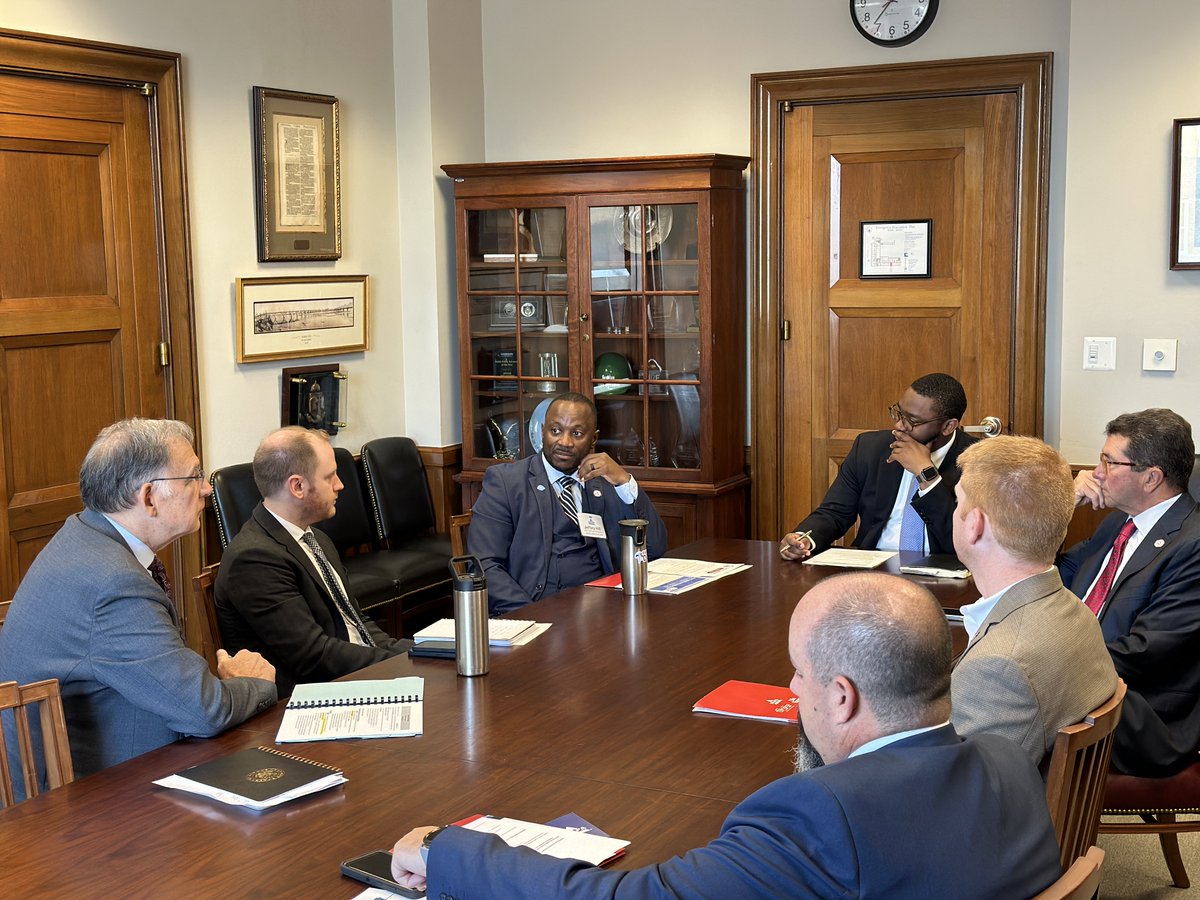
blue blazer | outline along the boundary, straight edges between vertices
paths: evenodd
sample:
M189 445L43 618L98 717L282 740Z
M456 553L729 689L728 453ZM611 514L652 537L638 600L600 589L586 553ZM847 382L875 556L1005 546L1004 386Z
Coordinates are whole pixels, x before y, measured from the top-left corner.
M276 702L275 684L258 678L219 679L211 673L204 659L184 645L174 606L105 517L88 509L68 519L34 561L16 593L0 635L0 680L33 681L57 677L60 682L76 776L87 775L186 736L212 736Z
M818 507L792 530L799 533L810 531L815 545L814 554L823 551L844 535L858 519L859 523L853 546L864 549L875 549L891 514L904 471L900 463L888 463L892 433L886 430L861 433L855 440L833 483ZM956 505L954 490L960 475L957 463L958 455L977 438L960 430L939 469L941 481L924 496L916 499L912 505L926 524L930 553L953 554L952 515Z
M485 471L482 492L473 507L468 537L468 551L479 558L486 572L490 613L493 617L543 598L549 569L557 495L547 476L540 453L511 464L493 465ZM604 575L617 571L620 559L620 533L618 523L621 519L642 518L648 520L647 547L651 560L661 556L666 551L667 530L643 486L634 504L623 504L612 485L602 478L593 478L583 488L583 511L602 515L607 540L595 540Z
M607 871L577 861L553 859L524 848L509 848L500 838L453 827L442 831L430 845L427 896L455 900L474 898L697 898L862 897L923 900L934 897L975 898L1030 898L1061 875L1058 849L1038 772L1017 745L993 734L962 740L949 725L908 738L863 756L777 780L751 795L734 809L711 844L659 864L632 871Z
M1195 762L1200 746L1200 510L1191 495L1182 494L1140 543L1113 584L1099 617L1101 629L1118 674L1129 689L1114 741L1113 764L1120 772L1149 777L1170 775ZM1084 596L1128 515L1118 511L1105 518L1093 536L1061 555L1058 565L1064 582L1077 596Z

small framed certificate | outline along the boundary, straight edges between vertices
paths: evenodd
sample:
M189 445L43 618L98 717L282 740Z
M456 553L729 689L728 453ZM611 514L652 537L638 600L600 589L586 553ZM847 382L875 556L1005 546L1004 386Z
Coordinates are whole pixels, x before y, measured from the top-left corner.
M918 220L880 221L864 221L860 223L860 278L931 278L932 219Z
M1172 270L1200 269L1200 118L1174 119L1174 142L1172 184L1172 234L1170 266Z

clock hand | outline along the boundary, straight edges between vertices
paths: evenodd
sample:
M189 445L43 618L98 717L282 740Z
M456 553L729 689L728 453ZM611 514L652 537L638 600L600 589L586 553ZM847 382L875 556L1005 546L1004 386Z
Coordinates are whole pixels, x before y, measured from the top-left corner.
M877 13L875 34L878 36L882 25L882 18L887 9L897 1L895 0L887 0L881 8L878 14Z

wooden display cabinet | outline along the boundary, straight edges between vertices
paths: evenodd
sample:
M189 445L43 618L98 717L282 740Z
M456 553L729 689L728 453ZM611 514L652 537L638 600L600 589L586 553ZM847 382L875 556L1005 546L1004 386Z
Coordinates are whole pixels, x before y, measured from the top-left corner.
M745 218L743 176L748 158L719 155L448 165L441 167L454 181L462 401L464 505L474 504L486 467L538 453L545 410L553 396L570 389L594 398L598 411L599 447L631 471L655 501L675 547L705 536L744 537L748 534L749 480L744 467L745 395Z

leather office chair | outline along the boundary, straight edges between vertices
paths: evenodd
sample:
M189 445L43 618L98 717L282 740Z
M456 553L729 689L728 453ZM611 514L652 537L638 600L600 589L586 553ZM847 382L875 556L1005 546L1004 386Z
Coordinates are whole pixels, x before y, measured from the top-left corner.
M0 683L0 712L9 711L14 723L12 731L17 743L16 758L22 768L18 775L22 778L25 798L37 796L41 792L39 772L44 768L47 785L52 789L72 782L75 777L58 679L52 679L21 685L14 681ZM0 729L0 807L10 807L15 801L9 750L5 729ZM39 718L42 767L38 766L35 757L35 745L28 717L31 708L36 708Z
M192 579L192 611L188 621L195 623L199 646L197 650L204 658L213 674L218 675L216 652L222 645L222 641L215 606L214 587L219 567L219 562L206 567Z
M241 528L250 518L254 509L262 498L254 481L252 463L240 463L215 470L211 475L212 499L222 551L226 548Z
M450 612L450 578L447 565L451 556L451 542L448 535L435 533L436 520L420 454L413 440L403 437L388 437L369 441L362 446L361 457L377 535L391 551L404 554L406 565L401 585L403 599L401 610L406 634Z
M1085 855L1078 857L1057 881L1034 897L1034 900L1089 900L1097 894L1101 878L1101 869L1106 854L1099 846L1092 846Z
M1166 778L1143 778L1111 772L1107 781L1102 816L1140 816L1142 822L1100 820L1099 832L1105 834L1157 834L1164 857L1175 886L1188 889L1190 882L1181 854L1178 839L1178 833L1200 832L1200 802L1200 761L1181 772ZM1178 821L1179 814L1192 817L1184 821Z
M1047 802L1060 848L1062 865L1065 870L1096 841L1105 783L1109 769L1114 731L1120 716L1127 689L1124 681L1118 678L1117 689L1109 700L1086 716L1083 721L1060 729L1052 752L1046 787Z
M471 521L472 514L469 510L465 513L452 515L449 521L451 550L454 557L461 557L467 553L467 542L469 526Z

